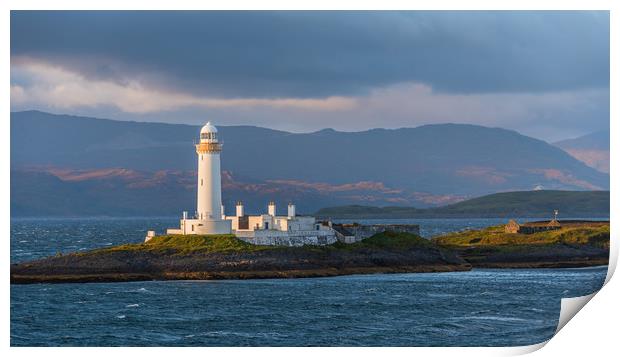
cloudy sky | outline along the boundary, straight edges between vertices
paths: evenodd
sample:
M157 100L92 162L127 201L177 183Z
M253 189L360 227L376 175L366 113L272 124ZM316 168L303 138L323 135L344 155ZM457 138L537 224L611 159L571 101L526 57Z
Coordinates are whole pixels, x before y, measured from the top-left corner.
M609 127L609 13L603 12L194 12L11 12L11 110L36 110L129 120L200 124L210 119L220 125L247 124L299 132L330 128L351 131L380 127L388 128L411 127L433 123L466 123L508 128L549 141L573 137Z

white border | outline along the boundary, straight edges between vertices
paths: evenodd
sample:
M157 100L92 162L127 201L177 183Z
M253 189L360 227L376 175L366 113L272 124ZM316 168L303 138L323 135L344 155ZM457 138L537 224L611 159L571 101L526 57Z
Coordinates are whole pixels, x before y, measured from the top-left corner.
M6 339L3 348L16 355L28 355L42 352L48 355L74 355L82 357L85 353L104 356L111 352L117 354L138 354L147 353L157 355L176 353L195 355L214 354L250 354L259 356L333 354L375 355L379 353L389 353L393 355L408 355L421 353L428 355L458 354L467 356L512 355L530 352L541 348L545 343L533 346L502 348L388 348L321 348L321 350L310 348L211 348L207 350L200 348L65 348L48 348L43 351L35 348L10 348L10 289L8 284L10 255L10 207L9 203L10 189L9 175L10 169L9 87L10 77L10 10L77 9L92 10L107 9L111 10L158 9L164 10L187 9L295 9L299 10L324 9L371 9L464 10L573 10L577 9L592 10L611 10L611 98L617 98L619 80L617 66L620 59L618 55L619 27L617 13L620 1L604 0L524 0L520 1L496 0L463 0L405 1L384 0L380 2L358 1L275 1L271 0L255 1L231 1L212 3L182 0L170 1L126 1L114 0L81 1L73 0L41 1L2 1L3 12L1 16L3 75L5 85L1 87L3 107L1 136L3 140L2 155L5 170L2 176L2 190L4 201L0 207L5 230L4 240L5 248L3 265L5 282L2 287L3 313L2 335ZM540 355L565 355L602 353L608 355L616 350L616 333L620 296L620 284L617 279L609 282L601 292L571 322L540 351ZM619 243L616 225L619 197L612 179L611 188L612 260L617 261ZM611 144L611 177L617 177L618 161L618 147L613 140L618 138L618 124L611 120L612 139ZM618 111L616 102L611 100L611 118L617 118ZM608 274L608 282L615 269L615 264Z

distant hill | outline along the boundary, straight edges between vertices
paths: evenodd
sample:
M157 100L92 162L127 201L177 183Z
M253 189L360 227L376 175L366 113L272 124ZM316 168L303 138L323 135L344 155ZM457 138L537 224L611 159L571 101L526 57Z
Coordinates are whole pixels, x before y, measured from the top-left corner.
M544 189L594 190L609 188L609 176L592 169L554 146L509 130L470 125L442 124L390 130L376 129L360 132L340 132L329 129L311 133L296 134L251 126L219 126L223 143L222 168L243 177L261 180L298 180L311 183L346 184L363 181L379 182L390 188L435 194L478 195L502 191L529 190L541 185ZM45 165L76 169L119 168L148 171L167 170L195 170L195 154L192 142L197 139L198 126L130 122L57 115L33 111L11 113L11 167Z
M145 172L122 169L77 170L57 169L11 170L11 217L58 216L178 216L185 210L194 213L196 199L196 173L187 171L167 171ZM287 203L291 201L297 202L299 213L310 213L327 204L340 204L348 201L343 196L325 194L311 188L304 188L293 185L240 181L229 172L223 172L223 202L229 214L233 214L235 201L243 200L248 213L261 213L266 211L267 202L274 200L278 205L278 213L285 212Z
M321 217L342 218L411 218L454 217L551 217L555 209L559 210L561 217L609 217L610 207L610 200L609 191L523 191L492 194L441 207L422 209L410 207L396 207L346 206L324 208L317 211L316 215Z
M577 159L598 170L605 173L609 173L610 157L610 131L606 130L585 135L577 138L565 140L553 143Z
M184 210L194 213L196 199L196 171L164 170L150 172L115 168L86 170L51 168L31 168L29 169L12 169L11 174L11 216L178 216ZM360 202L359 197L370 198L378 204L390 204L392 199L399 197L400 192L385 187L380 184L368 182L361 182L345 185L313 184L297 181L258 181L240 177L228 171L222 172L223 202L229 214L233 214L235 202L242 200L247 212L255 214L266 212L267 202L276 201L279 213L285 213L287 202L295 202L299 213L311 213L327 205L350 204ZM427 195L420 199L430 199Z

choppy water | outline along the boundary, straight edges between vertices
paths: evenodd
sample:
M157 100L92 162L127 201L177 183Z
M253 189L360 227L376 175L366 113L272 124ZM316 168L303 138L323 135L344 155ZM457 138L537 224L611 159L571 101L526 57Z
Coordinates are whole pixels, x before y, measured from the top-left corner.
M585 295L598 290L605 279L606 267L578 269L502 270L484 269L455 273L364 275L306 279L231 281L195 281L70 284L11 285L11 345L16 346L506 346L534 344L549 339L555 330L559 316L560 298ZM163 229L176 223L175 219L55 219L51 220L11 220L11 261L17 262L54 254L121 243L142 241L147 228ZM422 225L422 234L427 236L460 229L481 227L506 221L488 219L468 220L414 220Z

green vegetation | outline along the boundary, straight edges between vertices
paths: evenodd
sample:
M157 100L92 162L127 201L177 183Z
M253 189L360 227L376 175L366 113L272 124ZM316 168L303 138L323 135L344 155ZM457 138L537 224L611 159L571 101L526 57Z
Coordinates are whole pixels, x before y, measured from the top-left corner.
M382 232L355 244L336 243L328 246L309 246L297 247L252 245L229 235L184 236L170 235L155 237L146 243L122 245L88 252L71 254L11 265L11 283L38 283L101 282L153 280L188 280L319 277L352 274L466 271L473 267L492 268L554 268L591 266L608 264L609 252L609 224L605 222L572 222L559 230L536 233L529 235L504 233L502 225L481 230L455 233L428 240L410 233Z
M431 248L435 246L435 244L427 239L418 236L410 233L386 231L387 232L378 233L362 241L351 244L339 243L335 244L334 246L340 249L376 248L385 249L397 249L402 250L414 248Z
M135 244L128 244L92 251L98 253L116 251L174 251L178 253L207 252L247 252L279 248L277 247L261 246L253 245L236 238L233 234L227 235L194 235L190 236L178 235L170 235L158 236L145 243Z
M238 239L233 235L195 235L191 236L175 235L167 235L154 237L149 242L137 244L128 244L96 250L85 254L96 254L119 251L128 251L173 252L177 254L185 254L197 252L211 253L218 252L251 252L280 249L300 249L316 251L369 249L373 248L382 249L392 249L429 248L435 246L432 242L413 234L405 233L383 232L357 243L349 244L338 242L329 246L309 246L297 247L275 246L261 246L248 243Z
M343 218L401 218L444 217L551 217L553 210L558 209L563 217L609 217L609 210L610 204L609 191L560 191L543 190L539 191L527 191L498 193L468 200L447 206L424 209L409 207L377 207L356 205L324 208L315 213L320 217Z
M576 226L564 227L558 230L548 231L531 234L513 234L504 232L504 226L496 226L490 227L480 230L472 230L453 233L433 238L432 241L441 246L456 248L460 248L490 246L505 246L559 244L585 244L607 249L609 248L610 229L608 225L592 226Z

